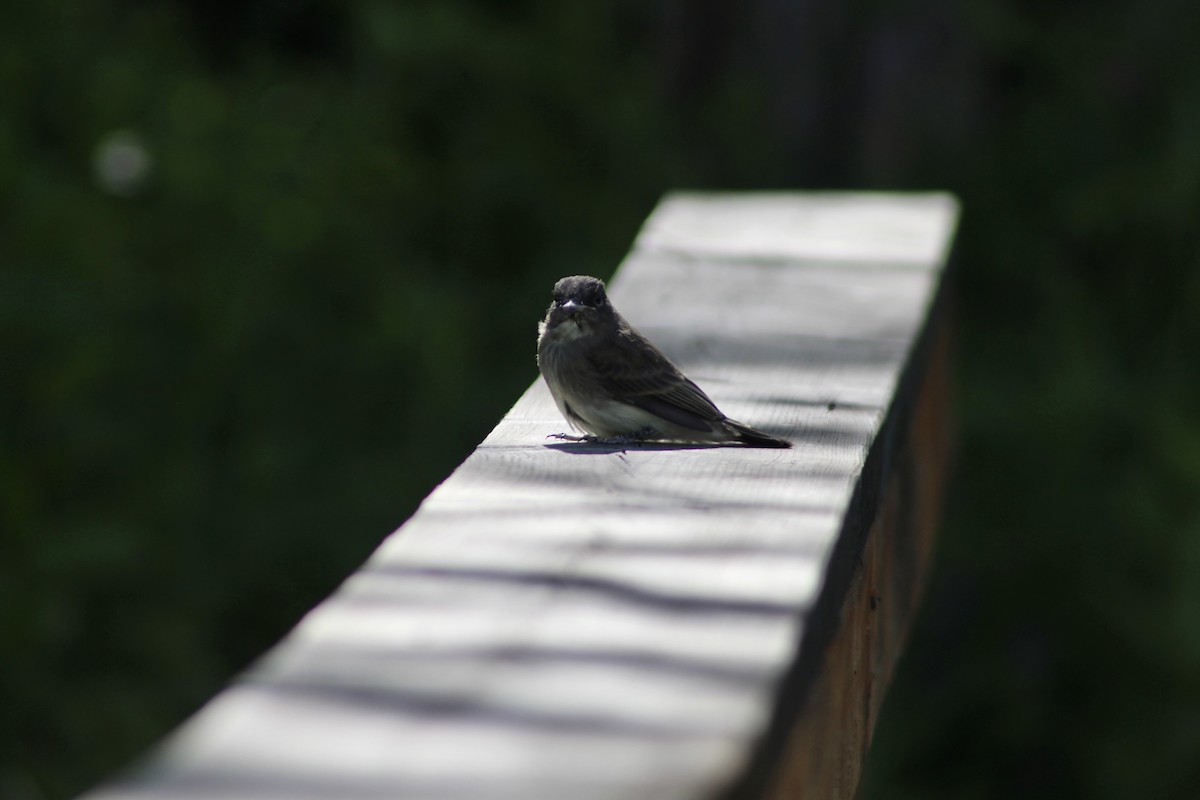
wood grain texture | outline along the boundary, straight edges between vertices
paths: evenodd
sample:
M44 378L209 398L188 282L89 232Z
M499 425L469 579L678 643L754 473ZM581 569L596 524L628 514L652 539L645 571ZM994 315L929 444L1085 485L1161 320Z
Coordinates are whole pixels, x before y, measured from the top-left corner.
M834 674L862 661L832 655L840 631L853 648L864 612L843 613L863 582L861 559L868 541L871 569L889 569L888 536L872 533L873 514L893 502L907 515L916 495L905 484L885 503L863 486L887 486L892 465L881 462L882 434L920 417L919 362L958 209L946 195L672 195L655 211L609 289L617 308L683 368L729 416L795 442L794 450L650 446L617 449L552 442L546 435L567 429L541 380L534 384L478 448L332 597L312 611L283 642L167 740L147 764L88 796L96 800L123 798L640 798L703 798L721 794L783 797L806 780L792 775L804 752L831 764L825 737L810 738L798 721L829 705L813 692L833 684L854 707L856 682ZM915 536L929 540L940 488L924 488ZM893 660L899 644L893 636L881 646ZM909 564L901 577L913 583L921 565Z

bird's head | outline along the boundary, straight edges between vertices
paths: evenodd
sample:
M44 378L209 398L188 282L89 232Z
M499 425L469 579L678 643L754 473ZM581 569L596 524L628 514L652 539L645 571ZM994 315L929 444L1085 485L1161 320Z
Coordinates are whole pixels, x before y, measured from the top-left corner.
M558 330L559 335L568 339L590 334L610 324L615 324L615 313L606 293L604 283L595 277L578 275L562 278L554 286L553 299L544 322L544 330L553 331Z

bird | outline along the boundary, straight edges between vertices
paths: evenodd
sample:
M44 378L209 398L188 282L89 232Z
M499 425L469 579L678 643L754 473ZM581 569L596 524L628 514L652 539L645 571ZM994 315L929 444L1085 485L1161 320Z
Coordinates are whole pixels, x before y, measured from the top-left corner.
M657 348L619 314L607 296L604 283L593 276L577 275L562 278L554 285L552 302L538 328L537 364L557 406L573 429L584 431L586 435L552 434L554 438L605 444L657 441L692 443L738 443L751 447L786 448L792 444L725 416L710 398Z

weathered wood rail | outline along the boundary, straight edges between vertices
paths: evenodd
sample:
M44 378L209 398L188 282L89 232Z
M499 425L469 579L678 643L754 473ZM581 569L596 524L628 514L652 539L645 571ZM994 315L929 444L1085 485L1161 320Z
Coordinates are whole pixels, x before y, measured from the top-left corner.
M922 581L934 532L947 453L947 318L943 274L958 208L948 195L782 194L672 195L653 213L609 290L618 308L690 374L730 416L796 442L792 450L642 446L622 450L547 441L565 426L541 381L532 386L481 445L332 597L312 611L283 642L179 729L145 764L87 796L93 800L125 798L355 798L554 799L830 798L852 796L887 681Z

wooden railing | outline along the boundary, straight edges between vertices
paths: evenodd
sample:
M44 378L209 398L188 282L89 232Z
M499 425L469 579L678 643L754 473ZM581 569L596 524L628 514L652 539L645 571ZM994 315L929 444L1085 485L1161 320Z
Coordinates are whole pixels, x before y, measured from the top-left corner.
M783 194L672 195L654 212L609 288L616 306L691 376L729 416L796 443L793 449L602 447L546 439L566 427L541 380L531 387L481 445L334 595L311 612L286 639L190 720L141 766L88 796L92 800L124 798L444 798L567 799L823 798L852 796L890 672L901 647L929 559L947 456L947 311L943 275L958 209L947 195Z

